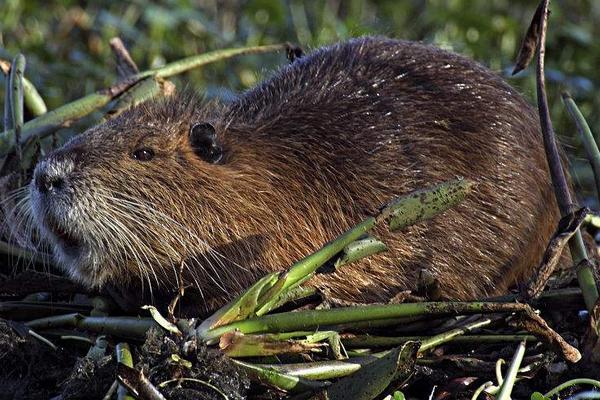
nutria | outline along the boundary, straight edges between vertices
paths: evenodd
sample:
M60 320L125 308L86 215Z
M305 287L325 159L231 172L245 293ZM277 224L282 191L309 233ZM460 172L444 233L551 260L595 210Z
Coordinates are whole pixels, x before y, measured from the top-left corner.
M536 111L498 75L464 57L424 44L370 36L322 48L280 69L275 75L228 103L205 102L188 93L145 103L75 137L36 166L30 190L31 207L42 235L52 243L56 260L72 278L94 288L109 284L121 288L140 282L164 289L176 288L180 267L183 278L199 289L208 304L219 304L270 271L283 269L373 213L393 197L460 176L476 182L474 192L463 203L439 216L398 233L376 232L390 250L311 281L336 299L358 302L386 301L404 289L414 289L420 270L427 269L437 278L443 298L468 299L498 294L527 275L537 265L558 220Z

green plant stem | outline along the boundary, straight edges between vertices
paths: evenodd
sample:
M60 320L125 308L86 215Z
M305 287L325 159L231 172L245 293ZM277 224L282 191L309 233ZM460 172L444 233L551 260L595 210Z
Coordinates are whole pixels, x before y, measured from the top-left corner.
M241 55L266 53L284 50L285 44L277 44L275 45L257 46L253 47L229 49L218 50L198 55L185 58L168 64L161 67L138 73L133 77L137 80L153 75L159 78L167 78L207 64Z
M13 121L11 105L11 97L12 99L10 80L8 77L5 81L4 111L3 116L4 131L12 130L14 126ZM14 135L14 131L12 134Z
M581 289L584 299L588 311L592 311L598 299L598 288L595 279L594 273L590 265L586 265L578 268L577 273L578 283ZM569 247L572 257L574 265L577 266L583 261L587 259L587 253L581 232L579 230L569 242Z
M589 162L590 162L594 175L598 199L600 199L600 151L595 140L590 128L581 112L568 92L562 92L562 99L568 113L574 122L584 144L584 148Z
M24 75L23 77L23 87L24 101L25 105L30 111L32 115L37 116L41 115L48 111L45 103L43 99L35 87ZM0 60L0 69L3 73L6 78L6 83L8 86L8 77L10 73L11 66L9 62L4 60ZM12 127L5 127L5 129L12 129ZM8 96L4 98L8 100Z
M386 328L391 327L406 326L410 324L414 324L419 325L425 324L424 317L420 316L412 316L414 317L396 318L387 318L375 320L367 320L356 322L344 323L336 324L336 331L351 330L363 330L377 328Z
M179 336L183 335L182 334L178 327L174 324L166 319L166 318L162 316L156 307L147 305L142 307L142 309L148 310L155 322L163 328L163 329Z
M87 337L75 335L61 335L60 338L62 340L72 340L82 342L93 345L95 344L95 341Z
M569 93L563 92L562 98L569 114L575 123L583 142L587 157L593 169L598 199L600 199L600 151L587 122ZM588 310L592 310L598 298L598 290L593 273L590 268L586 266L577 271L579 283L582 289ZM576 252L571 254L577 255L578 260L573 257L576 265L587 256L580 251L581 247L585 252L585 248L580 232L575 239L575 244L569 246Z
M471 323L466 325L434 336L421 342L419 353L422 353L427 351L438 346L439 345L453 340L457 337L463 335L467 332L471 331L490 324L492 320L488 318L482 320Z
M19 130L22 128L24 120L23 105L23 77L26 63L25 58L22 54L18 54L15 58L12 64L9 79L11 94L10 98L12 114L12 125Z
M210 330L202 332L198 332L201 338L208 341L219 337L225 333L237 329L244 333L282 332L300 330L310 330L318 327L384 319L428 315L449 315L506 312L518 312L527 310L527 305L514 303L457 302L429 302L425 303L413 303L382 305L368 305L326 310L311 310L267 315L236 322Z
M197 332L204 332L217 327L225 325L238 320L244 319L253 314L258 305L258 299L260 295L270 288L278 281L279 273L273 272L262 277L244 292L231 302L225 305L203 321L196 329Z
M525 348L526 342L522 341L519 345L514 355L506 375L502 383L498 394L495 400L510 400L510 396L512 392L519 368L524 356L525 352Z
M43 137L51 133L56 129L63 126L71 121L82 117L108 104L115 96L110 93L102 92L96 92L50 111L24 124L21 138L21 142L24 143L36 136ZM5 154L9 152L15 144L14 137L14 130L11 129L0 134L0 154Z
M489 387L493 386L493 382L489 381L484 383L476 389L471 398L471 400L477 400L477 399L481 393Z
M582 378L570 380L559 385L548 392L544 396L549 398L559 393L563 390L569 387L576 385L591 385L595 387L600 389L600 381L592 379Z
M117 344L115 351L116 353L117 362L125 365L133 369L133 360L131 352L128 344L123 342ZM132 400L135 398L129 394L126 387L119 383L117 391L117 400Z
M12 113L12 126L14 130L14 140L16 144L17 154L20 163L22 158L21 136L21 132L23 128L24 120L23 86L23 77L26 63L25 58L22 54L18 54L13 61L9 75L10 93L10 97L8 100L10 103L10 109Z
M34 331L30 329L28 332L32 337L34 337L39 340L46 344L54 350L58 350L58 347L51 342L51 341L40 335Z
M400 345L408 341L417 341L424 342L430 340L436 336L407 336L389 337L365 335L342 338L342 342L345 347L350 348L364 348L391 347ZM514 334L516 335L474 335L456 336L451 339L451 343L498 343L528 341L537 341L536 337L532 335Z
M118 115L124 111L156 96L162 93L162 89L163 81L153 76L149 76L142 79L120 96L115 105L111 107L109 114L113 117Z
M47 111L47 107L43 99L35 87L30 81L23 77L24 101L25 105L32 115L36 117L45 114Z
M27 322L26 325L32 329L38 329L36 330L68 327L72 327L109 335L114 335L122 337L128 337L136 339L143 339L150 328L159 326L153 319L149 318L125 317L89 317L75 313L53 317L41 318Z

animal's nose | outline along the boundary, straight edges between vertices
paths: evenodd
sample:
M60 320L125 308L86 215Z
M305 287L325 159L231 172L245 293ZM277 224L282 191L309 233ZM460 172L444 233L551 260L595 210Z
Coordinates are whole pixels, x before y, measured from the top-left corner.
M43 162L36 167L34 175L35 185L38 191L45 194L59 192L64 189L66 182L66 171L58 165L53 163Z
M36 178L36 183L37 187L40 192L45 193L61 190L64 185L64 179L59 176L52 176L45 172L41 172Z

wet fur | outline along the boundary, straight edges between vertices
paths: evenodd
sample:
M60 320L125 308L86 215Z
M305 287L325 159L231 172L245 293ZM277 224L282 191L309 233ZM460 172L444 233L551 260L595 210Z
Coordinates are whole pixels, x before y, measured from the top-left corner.
M109 284L124 287L137 282L170 289L176 286L177 272L182 264L186 280L199 287L206 301L220 303L268 272L280 270L323 245L397 195L460 176L476 181L475 193L457 207L433 219L392 235L384 229L375 232L391 250L311 280L333 298L359 302L388 300L403 289L414 289L421 268L429 269L438 279L445 298L470 299L504 292L537 265L558 218L551 190L537 116L531 106L496 74L466 58L428 45L380 38L362 38L317 50L291 64L229 104L206 104L188 93L165 100L148 102L78 136L44 162L74 162L71 174L75 209L81 211L64 220L93 249L87 258L61 262L74 278L94 287ZM225 153L221 164L210 164L198 158L189 144L188 129L196 122L211 122ZM129 154L141 146L156 148L157 156L149 162L137 162Z

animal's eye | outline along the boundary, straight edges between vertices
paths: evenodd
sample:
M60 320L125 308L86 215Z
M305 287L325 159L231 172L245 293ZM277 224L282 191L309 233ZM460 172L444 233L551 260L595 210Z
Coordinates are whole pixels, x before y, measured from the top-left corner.
M147 161L151 160L154 156L155 154L153 150L149 148L142 148L135 150L132 154L132 158L139 161Z

